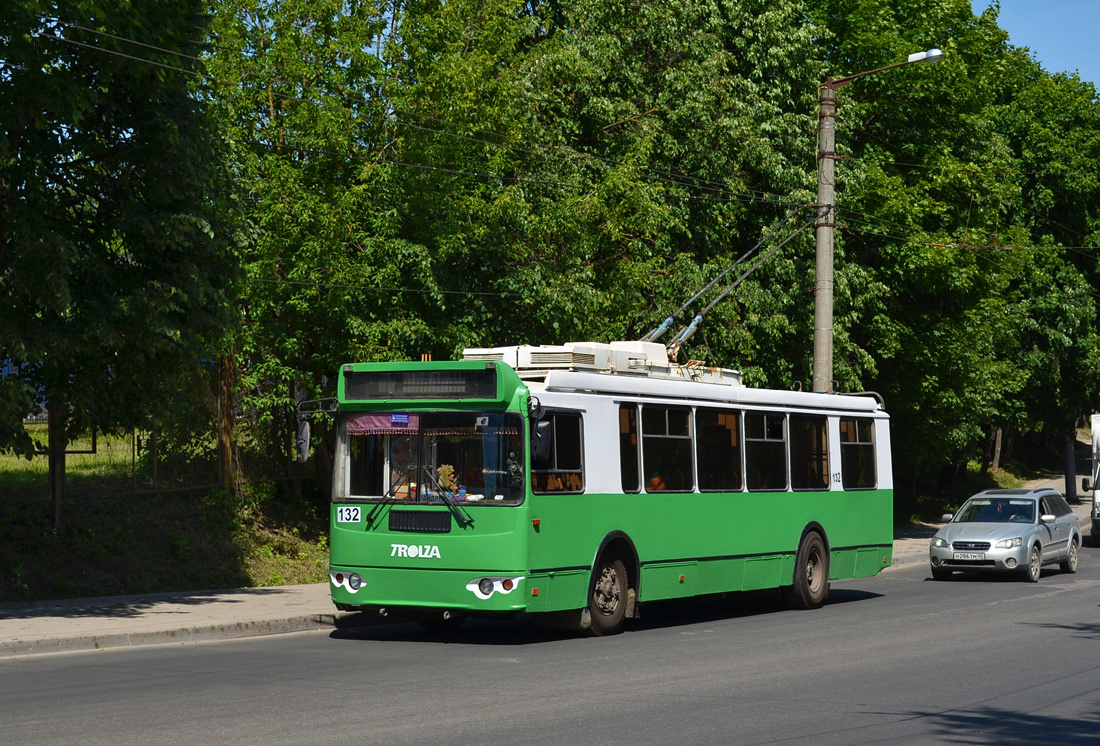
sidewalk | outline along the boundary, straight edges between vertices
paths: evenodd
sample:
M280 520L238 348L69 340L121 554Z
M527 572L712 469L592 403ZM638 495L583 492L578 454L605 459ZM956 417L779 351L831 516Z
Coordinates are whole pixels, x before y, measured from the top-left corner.
M331 629L351 623L357 615L338 612L332 604L327 583L294 586L121 596L23 603L0 603L0 656L61 652L168 643L183 643L227 639L319 629Z
M0 603L0 656L4 657L170 643L176 644L352 626L363 623L358 614L338 612L332 604L327 583L296 586L107 597L28 603ZM928 542L939 526L930 523L899 527L895 534L893 561L894 567L927 562ZM1069 500L1081 522L1084 534L1089 534L1088 502ZM1064 489L1064 477L1029 481L1025 486Z

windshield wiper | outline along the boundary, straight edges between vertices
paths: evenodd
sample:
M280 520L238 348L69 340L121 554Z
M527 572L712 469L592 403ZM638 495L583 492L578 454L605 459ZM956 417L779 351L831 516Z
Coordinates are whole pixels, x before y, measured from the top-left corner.
M382 498L366 516L365 521L368 527L373 525L375 515L387 505L396 501L396 492L403 486L410 484L410 480L407 475L403 480L391 485L391 488L384 494Z
M473 524L474 520L457 502L453 500L454 491L450 488L443 484L434 476L433 476L429 467L424 467L422 471L436 487L443 502L462 528Z

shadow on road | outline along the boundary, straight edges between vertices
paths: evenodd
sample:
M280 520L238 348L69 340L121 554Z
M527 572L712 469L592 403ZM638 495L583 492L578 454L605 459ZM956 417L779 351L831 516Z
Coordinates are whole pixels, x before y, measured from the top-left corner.
M531 615L523 613L505 620L470 619L460 628L444 633L430 632L411 622L373 622L360 620L337 629L330 634L330 639L367 641L452 643L473 645L504 646L537 644L567 639L589 637L586 632L574 630L552 630L540 628ZM779 613L815 613L791 611L777 591L738 594L728 598L721 597L654 602L643 605L640 619L628 620L624 628L624 634L679 627ZM850 589L832 589L827 605L845 604L879 598L882 594Z
M996 744L1000 746L1029 745L1037 743L1100 744L1100 716L1086 719L1066 718L1050 715L987 707L964 710L934 713L914 712L913 717L930 723L937 743L964 744Z

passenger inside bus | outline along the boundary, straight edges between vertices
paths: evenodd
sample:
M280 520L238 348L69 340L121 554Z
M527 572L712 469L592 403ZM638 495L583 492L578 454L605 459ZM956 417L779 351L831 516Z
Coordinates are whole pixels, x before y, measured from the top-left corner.
M653 471L655 472L651 472L647 491L666 491L667 487L663 478L659 472Z

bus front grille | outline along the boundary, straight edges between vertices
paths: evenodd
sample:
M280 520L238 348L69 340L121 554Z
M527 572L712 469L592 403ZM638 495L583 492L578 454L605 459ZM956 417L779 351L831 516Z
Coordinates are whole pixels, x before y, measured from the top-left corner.
M434 511L402 510L394 509L389 512L389 530L396 531L422 533L448 533L451 529L451 514L447 512Z

